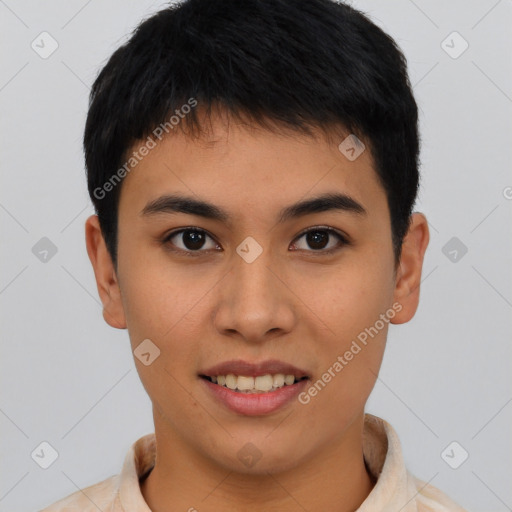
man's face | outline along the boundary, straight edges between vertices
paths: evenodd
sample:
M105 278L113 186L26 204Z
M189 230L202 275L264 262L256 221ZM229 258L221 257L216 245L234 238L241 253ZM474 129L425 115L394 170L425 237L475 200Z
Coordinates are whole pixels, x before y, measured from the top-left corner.
M155 344L161 354L148 365L134 359L143 384L152 401L157 433L225 468L256 473L289 469L339 443L354 421L361 418L382 360L389 321L382 320L396 299L396 281L389 212L384 189L379 184L368 148L353 162L323 136L316 139L296 134L281 135L231 122L228 129L220 122L214 123L214 142L192 140L177 131L163 140L124 178L119 205L117 281L120 289L120 309L112 309L112 325L128 327L132 351L147 339L151 361ZM272 391L288 398L282 405L256 405L257 396L223 389L203 378L209 368L235 359L257 364L272 359L302 369L308 378L291 389ZM345 194L363 209L343 208L292 215L280 220L283 208L326 194ZM229 215L226 221L173 210L153 202L164 196L178 194L214 205ZM252 443L262 458L252 467L242 465L247 443ZM320 380L316 393L310 389Z

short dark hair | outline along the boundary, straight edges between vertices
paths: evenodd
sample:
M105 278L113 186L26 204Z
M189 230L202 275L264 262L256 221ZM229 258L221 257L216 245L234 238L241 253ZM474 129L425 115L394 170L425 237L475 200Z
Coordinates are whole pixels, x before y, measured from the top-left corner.
M92 87L84 136L84 147L89 193L95 208L109 253L117 267L117 235L119 195L122 183L116 184L127 173L120 171L135 143L151 136L159 126L175 129L167 119L180 107L195 101L211 116L211 109L218 106L234 118L247 119L266 128L287 126L293 130L309 134L313 126L325 130L337 126L354 134L369 147L377 175L386 193L391 219L392 238L395 260L399 261L404 236L407 232L419 185L418 159L419 155L418 111L407 73L406 59L393 39L361 12L344 3L326 0L186 0L167 7L140 23L129 40L114 52L97 77ZM188 114L175 126L181 130L190 129L189 136L202 131L197 109L188 108Z

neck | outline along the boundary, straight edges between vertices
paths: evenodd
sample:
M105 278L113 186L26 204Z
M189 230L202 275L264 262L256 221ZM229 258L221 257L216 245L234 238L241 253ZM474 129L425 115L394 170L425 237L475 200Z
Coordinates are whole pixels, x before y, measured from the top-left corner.
M311 511L335 510L339 512L352 512L358 508L371 491L375 483L365 466L362 451L362 436L364 417L364 413L337 438L333 439L319 452L309 459L301 462L294 468L283 472L266 471L262 474L239 473L216 464L212 460L198 454L161 423L162 419L155 417L155 430L157 450L156 464L150 474L141 484L141 492L152 512L170 512L195 511L206 512L222 510L226 512L245 511L291 512L300 509Z

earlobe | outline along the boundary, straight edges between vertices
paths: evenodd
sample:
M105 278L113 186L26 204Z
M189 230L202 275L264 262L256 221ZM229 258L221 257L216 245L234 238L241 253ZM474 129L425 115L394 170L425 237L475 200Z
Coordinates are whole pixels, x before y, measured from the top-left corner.
M126 329L126 321L121 298L120 288L114 266L109 252L105 243L97 215L92 215L86 220L85 227L86 246L89 258L93 267L98 291L103 307L103 316L106 322L111 326L115 328L122 329Z
M394 301L400 304L402 308L391 321L394 325L408 322L415 315L419 302L421 277L425 252L429 242L429 234L428 223L424 214L415 212L411 216L411 220L408 232L404 238L399 266L396 279L394 294Z

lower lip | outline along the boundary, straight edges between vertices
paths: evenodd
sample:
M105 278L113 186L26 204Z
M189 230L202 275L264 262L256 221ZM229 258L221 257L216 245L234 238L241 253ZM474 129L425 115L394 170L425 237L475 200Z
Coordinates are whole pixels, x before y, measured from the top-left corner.
M231 410L240 414L251 416L263 415L271 413L283 407L296 398L307 385L309 379L304 379L292 385L285 385L277 390L269 392L255 393L240 393L214 383L204 378L200 378L217 399Z

